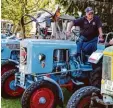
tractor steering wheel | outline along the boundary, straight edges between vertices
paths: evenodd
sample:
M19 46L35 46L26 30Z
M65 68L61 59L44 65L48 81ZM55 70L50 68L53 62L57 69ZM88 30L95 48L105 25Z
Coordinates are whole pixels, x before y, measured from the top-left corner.
M106 36L105 43L109 42L111 38L112 40L113 36L113 32L110 32L106 34Z
M113 32L109 32L109 33L103 35L104 37L104 41L100 42L102 41L98 41L98 43L100 43L104 44L104 45L110 41L111 38L112 40L113 36ZM112 36L111 37L111 35L112 35Z

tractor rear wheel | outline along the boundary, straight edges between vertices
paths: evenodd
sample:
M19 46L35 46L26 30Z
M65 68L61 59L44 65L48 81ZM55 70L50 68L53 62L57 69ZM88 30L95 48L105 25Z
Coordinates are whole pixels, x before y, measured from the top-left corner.
M23 94L21 101L22 105L22 108L56 108L58 97L57 92L58 94L58 89L57 91L56 86L47 81L43 81L45 80L38 82L36 82L34 83L29 86L29 88L27 88Z
M68 108L89 108L92 94L94 92L98 94L100 91L98 88L91 86L88 86L84 87L76 91L71 97L68 102L67 107Z
M94 86L99 88L100 89L101 88L101 84L102 74L102 67L100 66L97 67L97 66L92 70L94 71L90 73L90 82L91 86Z
M1 78L1 95L2 97L7 99L10 98L17 98L21 96L24 90L22 88L18 87L15 86L15 76L14 76L16 71L17 70L13 69L9 71L4 73Z

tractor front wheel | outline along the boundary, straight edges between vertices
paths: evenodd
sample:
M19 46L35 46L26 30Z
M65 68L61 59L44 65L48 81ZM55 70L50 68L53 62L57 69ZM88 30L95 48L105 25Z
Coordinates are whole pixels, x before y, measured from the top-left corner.
M15 86L15 76L14 76L16 71L17 70L13 69L9 71L4 73L1 78L1 95L2 97L7 99L10 98L17 98L21 96L24 90L22 88L18 87Z
M1 67L1 76L6 72L7 72L13 69L18 69L14 66L16 65L12 65L8 64Z
M84 87L76 91L71 97L68 102L67 107L68 108L89 108L92 94L93 92L98 93L101 91L97 88L92 86L87 86L85 87Z
M58 97L57 92L58 94L58 89L57 91L56 86L47 81L43 81L39 82L36 82L31 85L30 86L30 87L26 89L22 97L21 104L22 102L22 108L56 108Z

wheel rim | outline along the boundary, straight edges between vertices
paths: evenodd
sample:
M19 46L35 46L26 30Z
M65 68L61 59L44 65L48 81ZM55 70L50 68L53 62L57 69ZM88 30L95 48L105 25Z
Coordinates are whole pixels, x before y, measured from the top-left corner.
M1 69L1 75L2 75L6 72L12 69L16 69L15 68L14 66L7 65L5 66Z
M91 99L91 98L92 97L88 96L84 98L79 102L78 107L79 108L89 108L90 103Z
M7 79L4 84L4 89L6 93L10 96L14 97L19 96L23 93L23 89L19 87L16 87L14 84L15 81L13 80L15 79L14 75L12 76L11 76L8 78Z
M54 95L52 91L50 89L46 88L40 88L40 89L35 91L31 97L30 102L30 108L52 108L54 103Z

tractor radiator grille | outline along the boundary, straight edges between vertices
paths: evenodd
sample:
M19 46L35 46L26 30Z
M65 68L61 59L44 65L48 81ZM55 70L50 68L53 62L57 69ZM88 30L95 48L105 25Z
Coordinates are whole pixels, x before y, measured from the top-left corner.
M105 56L103 58L103 69L102 78L105 80L111 80L111 61L112 63L111 59L112 61L111 57Z

